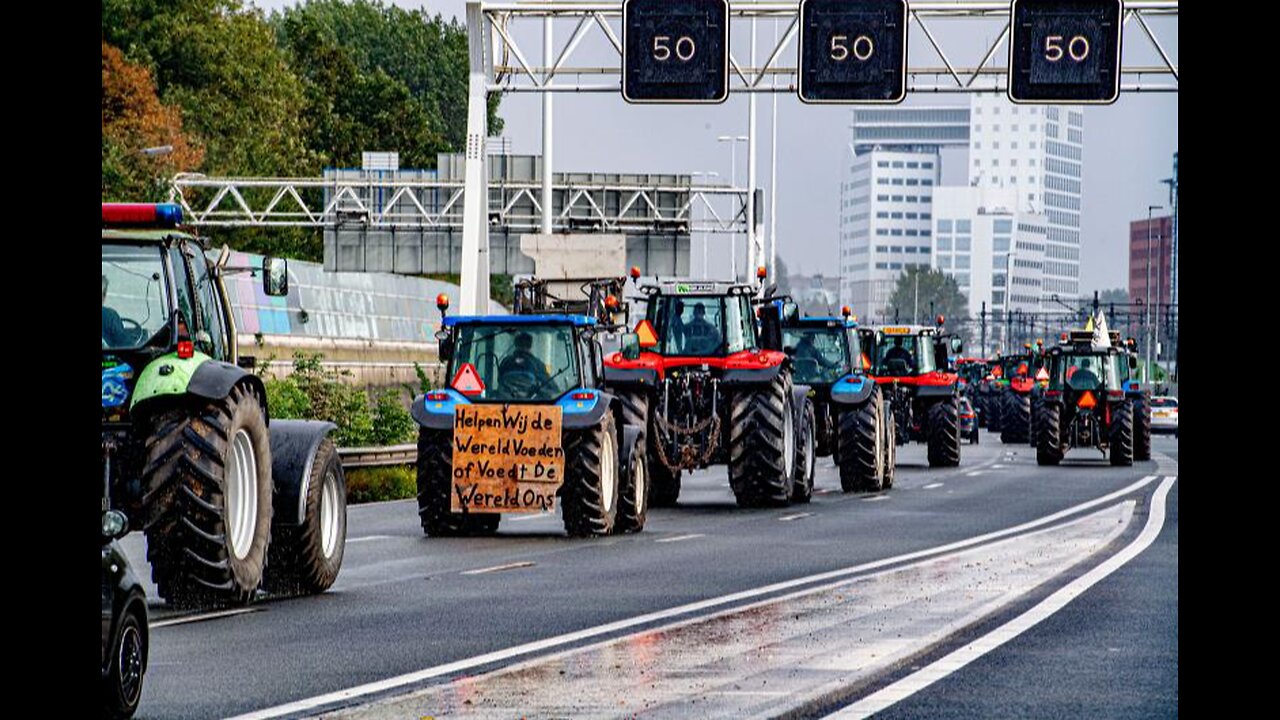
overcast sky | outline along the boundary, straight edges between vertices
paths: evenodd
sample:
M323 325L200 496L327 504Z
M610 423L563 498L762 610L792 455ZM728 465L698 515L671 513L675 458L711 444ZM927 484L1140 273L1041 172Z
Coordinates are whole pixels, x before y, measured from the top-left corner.
M1081 292L1127 286L1128 222L1146 217L1148 204L1168 205L1168 188L1159 181L1172 175L1172 156L1178 145L1177 93L1123 94L1114 105L1085 108ZM554 169L579 172L718 172L722 180L730 177L730 143L717 143L718 135L746 135L748 98L738 93L719 106L633 106L610 94L555 95ZM849 138L850 108L803 105L794 94L778 94L778 249L791 270L809 273L836 269L840 170ZM931 23L930 28L955 66L975 65L1001 25L965 20ZM499 107L515 154L535 154L541 151L541 99L537 94L507 94ZM768 188L772 97L765 94L757 103L759 185ZM618 63L617 55L596 32L584 39L569 65ZM1137 27L1126 28L1124 50L1126 62L1155 66L1160 59ZM466 10L463 0L392 0L397 5L463 19ZM541 60L541 22L526 20L525 30L514 37L531 63ZM963 151L947 151L943 157L943 184L965 183L967 159ZM913 26L908 39L912 63L942 66L923 34ZM1177 19L1148 20L1174 62L1178 63ZM919 95L909 93L906 105L968 105L967 95ZM757 52L760 65L772 48L773 24L761 21L757 29ZM734 56L745 66L750 53L749 33L736 31L731 40ZM556 23L557 53L572 32L576 19ZM738 144L737 169L740 184L746 185L745 144ZM295 4L294 0L250 0L267 11ZM725 239L714 239L711 254L728 257ZM700 255L701 245L695 240L695 255Z

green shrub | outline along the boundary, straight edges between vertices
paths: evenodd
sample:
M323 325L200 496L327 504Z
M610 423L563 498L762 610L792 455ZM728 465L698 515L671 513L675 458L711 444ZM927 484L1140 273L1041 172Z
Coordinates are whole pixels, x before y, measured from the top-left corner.
M416 424L407 410L402 406L399 393L393 389L386 389L379 393L373 410L372 423L372 434L375 445L393 445L407 443L414 441Z
M401 444L412 441L415 424L408 412L400 404L397 391L388 389L379 394L376 403L372 404L367 392L343 382L349 371L325 369L321 364L322 354L298 352L294 354L292 375L282 379L264 378L271 417L279 418L323 420L333 421L338 427L333 437L337 446L346 447ZM260 365L258 373L263 377L269 364L270 360Z
M416 480L415 469L411 466L394 466L390 467L356 468L345 472L349 503L353 504L412 498L416 496Z

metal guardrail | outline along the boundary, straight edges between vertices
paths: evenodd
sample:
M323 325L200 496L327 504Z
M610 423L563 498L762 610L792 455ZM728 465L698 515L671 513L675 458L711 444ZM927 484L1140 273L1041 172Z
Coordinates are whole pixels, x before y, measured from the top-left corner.
M369 447L339 448L338 452L343 468L378 467L401 465L411 465L416 463L417 455L417 446L413 444L400 445L381 447Z

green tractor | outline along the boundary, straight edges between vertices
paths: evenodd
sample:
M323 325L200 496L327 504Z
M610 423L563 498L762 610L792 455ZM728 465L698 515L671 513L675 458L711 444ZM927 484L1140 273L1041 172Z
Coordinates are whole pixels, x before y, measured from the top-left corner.
M1105 330L1097 331L1087 329L1069 332L1067 340L1047 352L1049 381L1038 409L1036 420L1037 462L1041 465L1058 465L1070 448L1093 447L1108 457L1112 465L1131 466L1135 457L1135 424L1133 400L1127 395L1123 381L1132 358L1124 347L1113 344Z
M148 558L159 595L175 606L200 607L249 602L261 587L274 593L317 593L333 585L342 564L346 532L346 483L334 443L328 436L332 422L270 420L263 382L240 365L235 324L223 279L229 274L253 269L227 267L231 252L226 248L210 260L208 242L181 228L181 207L170 204L103 204L102 257L102 510L122 509L134 527L146 533ZM267 257L262 266L264 294L278 296L288 293L286 261Z

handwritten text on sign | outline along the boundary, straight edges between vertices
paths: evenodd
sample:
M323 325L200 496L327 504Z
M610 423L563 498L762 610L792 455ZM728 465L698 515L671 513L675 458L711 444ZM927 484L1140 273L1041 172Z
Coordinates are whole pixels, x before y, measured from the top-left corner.
M505 405L457 405L453 431L451 512L464 510L475 513L539 512L554 510L555 494L563 482L564 462L561 433L562 408L557 406Z

